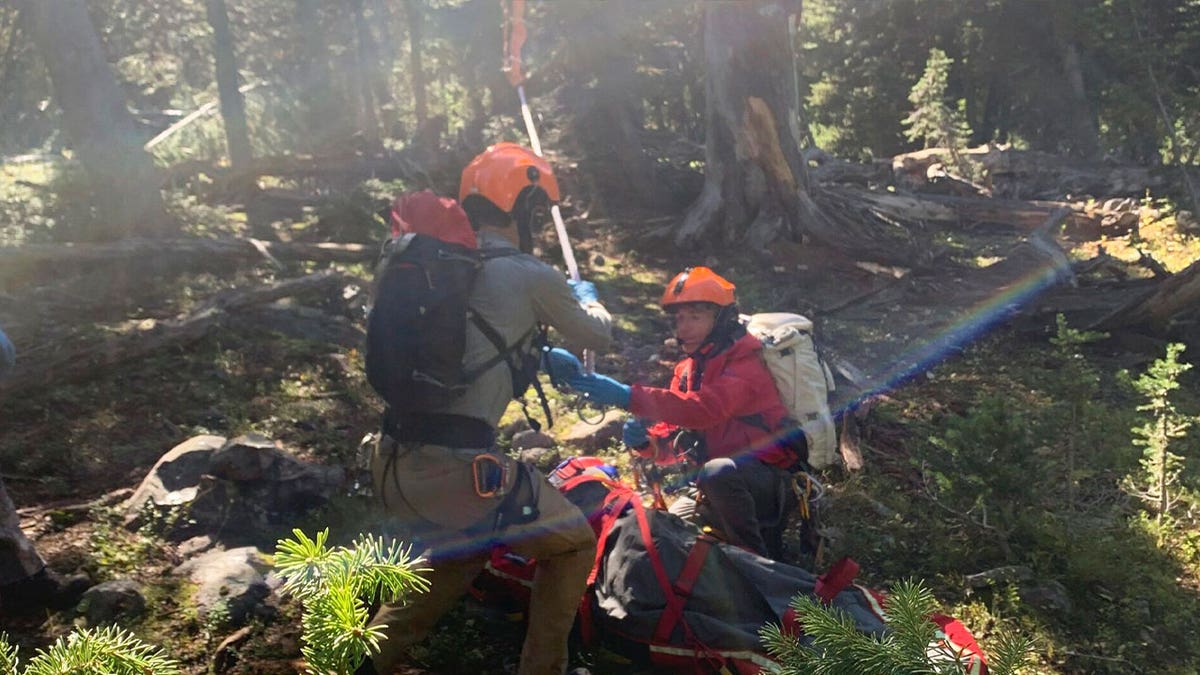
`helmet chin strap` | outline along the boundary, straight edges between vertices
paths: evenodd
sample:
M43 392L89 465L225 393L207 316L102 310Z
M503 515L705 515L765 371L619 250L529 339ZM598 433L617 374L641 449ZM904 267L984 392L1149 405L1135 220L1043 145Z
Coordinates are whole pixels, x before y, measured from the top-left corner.
M518 231L518 246L521 251L527 253L532 253L533 249L532 234L532 218L535 211L535 195L541 192L541 189L535 186L531 186L521 191L514 205L512 215Z

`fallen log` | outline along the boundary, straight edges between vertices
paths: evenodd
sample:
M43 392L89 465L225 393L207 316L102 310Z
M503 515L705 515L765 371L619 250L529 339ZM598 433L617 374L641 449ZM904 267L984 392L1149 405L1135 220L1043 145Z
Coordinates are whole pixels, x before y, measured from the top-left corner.
M1200 307L1200 261L1196 261L1183 270L1159 281L1152 289L1120 306L1092 325L1092 329L1108 330L1145 325L1156 331L1165 331L1173 318L1185 312Z
M1099 229L1099 220L1067 203L1048 201L1025 201L1005 199L922 194L906 194L863 190L840 186L826 186L826 190L838 194L847 202L856 202L890 219L906 222L973 223L998 223L1011 226L1020 231L1029 232L1041 226L1050 215L1062 209L1067 209L1064 219L1067 227L1079 230Z
M146 239L134 238L103 243L32 244L14 247L0 247L0 283L37 278L42 270L48 275L61 276L64 270L72 270L84 265L125 263L163 257L209 259L216 257L249 260L299 260L318 262L360 263L373 261L378 253L378 247L364 244L275 242L250 239Z
M960 161L975 167L977 174L985 176L987 185L995 196L1013 199L1059 199L1067 195L1118 196L1141 196L1148 189L1158 190L1168 183L1163 175L1143 166L1077 162L1047 153L986 145L957 151ZM899 183L912 186L924 185L926 170L935 163L953 165L950 151L945 148L931 148L895 156L892 161L893 178Z
M159 321L147 318L128 332L102 341L42 350L37 359L20 360L11 375L0 383L0 399L49 386L88 379L101 370L151 354L166 347L186 344L199 340L226 320L228 313L284 298L322 291L344 282L345 276L333 270L326 270L315 274L252 288L229 291L218 295L190 314L171 320Z

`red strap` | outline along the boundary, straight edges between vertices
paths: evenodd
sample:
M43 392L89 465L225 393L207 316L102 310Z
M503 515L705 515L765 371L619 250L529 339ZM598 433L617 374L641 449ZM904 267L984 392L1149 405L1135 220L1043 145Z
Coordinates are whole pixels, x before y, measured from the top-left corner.
M606 496L600 532L597 539L596 552L592 568L587 579L587 590L582 597L579 610L581 634L585 644L592 644L595 639L595 631L590 599L606 546L606 542L617 519L629 503L641 503L633 491L612 492ZM602 480L595 477L579 476L591 480Z
M566 480L558 487L559 491L565 493L584 483L591 482L598 482L604 485L610 489L610 495L620 492L632 492L632 490L625 486L608 478L595 475L596 474L580 474Z
M654 633L654 640L658 643L665 643L682 617L684 608L702 569L713 540L702 534L696 540L674 585L663 589L667 595L667 605L661 615Z
M814 589L814 593L824 604L828 605L836 595L849 586L856 576L860 568L854 560L848 557L844 557L832 565L827 572L819 577Z

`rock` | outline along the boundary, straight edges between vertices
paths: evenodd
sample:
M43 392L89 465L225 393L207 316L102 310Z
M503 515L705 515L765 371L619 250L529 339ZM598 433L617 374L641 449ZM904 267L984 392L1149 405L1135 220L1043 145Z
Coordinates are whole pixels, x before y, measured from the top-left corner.
M1135 212L1121 212L1123 213L1106 215L1101 221L1101 231L1111 235L1122 235L1134 231L1137 227L1140 221L1139 214Z
M221 623L232 626L242 624L272 591L263 576L271 569L271 565L255 547L242 547L226 551L214 550L187 561L175 568L171 573L180 576L185 576L197 586L193 596L193 601L202 620L215 611L223 613Z
M1180 210L1175 217L1177 229L1182 232L1191 233L1200 232L1200 222L1191 211L1184 210Z
M556 442L554 438L545 433L531 430L517 432L512 438L512 449L519 451L534 448L550 448L555 446Z
M303 463L277 447L273 441L260 436L243 436L228 442L218 436L199 436L179 445L162 458L123 507L127 526L138 526L145 520L147 505L162 514L163 534L177 541L203 534L228 543L274 545L272 532L289 525L314 508L322 506L340 490L344 475L342 467Z
M178 545L177 550L178 555L185 560L196 556L212 548L213 544L212 537L205 535L194 537L183 542Z
M513 437L522 431L529 430L530 428L527 420L521 417L499 428L499 434L504 437L512 438Z
M84 593L77 607L77 613L82 616L86 626L91 627L115 623L121 620L136 618L144 612L146 603L139 584L131 580L114 580L100 584L89 589Z
M226 441L224 437L209 435L199 435L191 438L177 445L160 458L140 485L122 506L127 526L135 526L147 504L162 506L174 506L190 502L196 497L196 488L202 475L208 471L211 457Z
M537 468L540 472L547 473L553 469L562 461L559 452L553 448L536 447L522 450L519 455L520 461L531 464Z
M1029 604L1043 611L1051 611L1066 614L1071 611L1073 604L1065 587L1057 581L1051 580L1034 584L1024 585L1017 590L1021 601Z
M278 459L279 450L273 440L257 434L250 434L237 437L224 445L211 457L210 473L219 478L235 481L252 481L264 479Z
M603 420L596 424L581 420L573 425L561 439L562 444L579 452L592 453L607 447L614 441L620 439L622 427L624 423L623 417L612 414L606 414Z

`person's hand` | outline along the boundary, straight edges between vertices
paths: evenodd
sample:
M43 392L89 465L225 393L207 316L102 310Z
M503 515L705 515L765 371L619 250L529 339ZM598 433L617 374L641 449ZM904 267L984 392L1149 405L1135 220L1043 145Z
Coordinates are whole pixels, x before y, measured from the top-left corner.
M5 376L15 363L16 359L15 347L2 330L0 330L0 377Z
M568 282L576 299L582 304L593 303L598 303L598 295L595 285L591 282L583 280L576 280L570 279Z
M625 445L630 448L641 448L649 443L649 438L646 427L643 421L637 418L630 418L625 421L622 430L622 440Z
M627 408L631 397L631 387L621 383L610 377L593 373L591 374L582 374L567 381L569 385L574 391L582 394L591 401L599 405Z
M583 366L579 359L572 353L562 348L554 348L543 352L543 368L549 375L552 383L556 388L561 389L568 384L570 380L583 375Z

